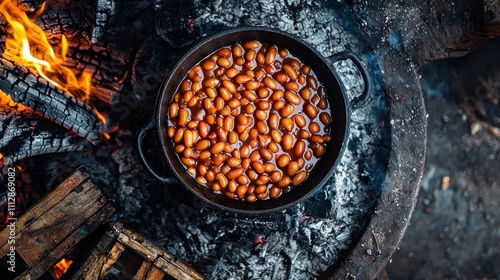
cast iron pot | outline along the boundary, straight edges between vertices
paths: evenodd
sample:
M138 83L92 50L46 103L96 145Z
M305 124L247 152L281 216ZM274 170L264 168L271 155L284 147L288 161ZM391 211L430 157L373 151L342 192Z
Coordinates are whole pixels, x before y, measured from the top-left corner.
M306 199L325 184L331 177L347 146L351 110L361 107L367 100L372 90L372 84L369 74L360 58L355 53L348 51L341 52L329 57L333 62L350 59L358 69L364 81L365 86L363 93L349 101L346 95L346 91L339 76L333 68L321 55L304 41L283 31L260 27L247 27L224 31L202 41L184 55L173 69L160 88L154 117L140 129L137 135L137 141L138 151L145 167L154 178L161 182L169 184L179 182L208 205L220 209L243 214L262 214L282 210ZM169 105L178 87L191 68L211 53L223 47L249 40L256 40L273 44L286 48L304 63L309 64L321 83L325 86L331 110L332 124L331 134L332 140L326 146L326 152L318 162L305 181L291 191L275 199L264 200L251 203L227 198L223 195L214 193L206 187L197 183L195 179L188 174L174 150L173 142L167 135ZM143 138L154 128L162 148L159 152L163 155L166 162L175 175L176 179L166 177L156 172L147 161L142 146Z

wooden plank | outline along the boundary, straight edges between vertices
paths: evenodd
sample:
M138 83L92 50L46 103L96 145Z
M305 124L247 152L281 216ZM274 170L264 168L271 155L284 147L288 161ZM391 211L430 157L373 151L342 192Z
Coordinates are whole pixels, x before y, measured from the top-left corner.
M133 280L142 280L146 278L152 266L152 263L150 262L144 261L141 265L137 272L134 276Z
M149 271L147 276L144 278L142 279L149 280L162 280L166 273L160 269L154 266L153 266L151 270Z
M169 275L176 279L183 280L200 280L204 279L204 277L188 265L182 261L177 259L167 259L163 257L159 257L154 263L154 265L165 272Z
M112 266L116 263L121 255L125 250L125 246L118 242L114 244L114 245L106 256L107 256L107 260L106 261L103 265L101 271L101 276L103 276L107 275Z
M105 232L99 241L97 245L88 256L82 256L86 257L85 261L74 273L72 279L77 280L94 279L98 279L101 274L101 267L106 263L107 255L116 242L116 238L120 229L124 226L120 223L116 223L110 227L110 229Z
M63 198L67 196L72 190L90 177L83 167L80 167L57 187L44 196L21 216L16 220L16 241L19 235L21 235L25 228L47 212L59 202ZM0 256L5 256L8 252L11 244L8 244L8 238L10 233L9 228L4 228L0 233Z
M26 277L30 277L30 279L36 279L40 277L52 267L59 260L78 243L97 229L101 225L115 212L115 207L110 203L108 203L103 207L94 215L89 218L89 220L85 221L85 224L76 229L76 230L55 248L37 264L18 277L20 279L25 279Z
M82 223L94 214L107 203L106 199L102 197L102 193L91 180L88 180L76 188L59 203L26 227L18 238L18 242L23 245L16 248L19 254L29 266L33 266L50 252L67 237L71 234L71 229L74 230L83 224Z

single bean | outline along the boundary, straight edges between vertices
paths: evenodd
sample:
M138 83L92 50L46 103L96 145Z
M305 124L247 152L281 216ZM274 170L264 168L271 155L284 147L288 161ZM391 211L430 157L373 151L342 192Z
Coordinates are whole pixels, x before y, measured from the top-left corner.
M236 194L238 197L242 197L246 194L247 190L247 186L245 185L239 185L236 190Z
M281 125L287 132L291 132L292 131L294 127L294 123L292 119L288 118L282 118L281 121Z
M320 101L320 96L317 94L315 94L311 99L311 100L310 102L315 105Z
M179 105L176 103L172 103L170 106L169 110L169 114L170 118L174 118L177 117L177 116L179 112Z
M278 111L279 110L283 109L286 103L282 100L279 100L273 103L273 109Z
M256 184L259 185L267 185L268 181L269 183L270 178L266 175L260 175L255 181Z
M203 62L202 63L201 65L204 70L209 71L213 70L216 66L216 63L212 60L208 59Z
M211 188L211 190L215 192L219 192L221 189L221 187L219 183L216 182L212 184L210 188Z
M193 148L185 148L183 152L183 156L187 158L193 157L192 156L194 152Z
M263 99L267 97L269 94L269 90L266 88L259 88L257 91L257 95L261 98Z
M216 144L212 146L211 151L212 154L218 154L222 152L225 146L225 142L220 142L216 143Z
M294 147L294 152L295 156L299 157L303 157L302 156L305 150L306 146L305 142L301 140L297 141Z
M237 178L243 174L244 173L244 169L242 168L238 168L233 170L232 170L227 173L226 176L229 180L232 180Z
M189 158L181 157L181 161L185 166L190 167L194 166L196 163L195 159L191 158Z
M258 69L255 73L255 80L260 81L266 76L266 72L264 70L260 69Z
M272 159L273 158L273 154L269 149L265 148L261 148L259 151L260 154L262 158L268 161Z
M234 78L239 72L235 67L232 67L228 68L225 72L226 77L230 79Z
M183 139L184 134L186 129L184 128L179 128L174 136L173 140L174 140L175 143L180 143Z
M236 91L236 87L232 82L228 80L224 80L222 83L225 88L231 93L234 94Z
M249 81L245 83L246 88L249 90L254 90L258 88L259 88L260 84L260 82L258 81Z
M318 88L318 84L316 79L312 76L307 76L306 82L307 80L307 85L313 89L313 90L317 90Z
M306 75L309 75L311 71L311 67L308 65L303 65L301 69L302 73Z
M329 142L331 141L331 136L329 135L324 135L323 138L324 138L324 142L328 143Z
M331 118L329 114L325 112L321 112L319 117L321 122L326 126L329 126L331 123Z
M220 65L218 66L226 68L229 67L231 65L231 61L229 59L222 57L220 57L217 61L217 65Z
M293 177L292 184L294 186L300 185L306 178L307 177L307 173L306 171L302 171L298 173Z
M258 178L258 174L253 170L252 169L248 169L246 172L247 175L250 180L256 180ZM249 165L251 162L250 160Z
M250 130L249 135L250 139L257 139L257 138L259 135L259 131L255 128L250 128Z
M316 135L312 135L310 138L310 141L314 143L318 143L320 144L324 143L324 138L322 136L315 134Z
M325 148L324 146L320 144L320 146L314 150L314 156L317 156L315 157L320 158L325 152Z
M243 84L248 82L252 80L252 77L247 75L239 74L237 76L236 74L234 81L235 79L235 82L239 84Z
M256 55L257 54L255 50L250 50L246 52L245 55L245 59L248 61L250 61L255 59Z
M219 89L219 93L222 98L226 101L229 101L232 97L231 93L225 88L224 87L220 87Z
M294 112L295 108L293 105L289 104L285 104L283 108L282 108L280 112L282 117L286 117L285 118L289 116Z
M235 98L233 98L228 101L228 107L232 109L236 109L236 108L240 107L241 103L241 101Z
M179 145L176 145L174 149L176 153L180 154L185 150L185 146L181 144L177 144Z
M290 82L286 82L284 86L287 90L294 91L295 91L295 92L299 90L299 87L298 83L292 81Z
M282 148L286 151L292 149L293 145L293 137L290 133L286 133L282 138L281 144Z
M205 150L201 152L199 156L199 159L204 160L208 159L210 158L212 154L209 152L211 151Z
M167 130L167 134L169 138L173 138L176 132L175 127L171 126L169 126Z
M262 121L267 119L267 112L264 110L256 110L254 114L255 118Z
M283 64L283 69L287 75L290 79L290 80L295 81L297 78L297 72L290 65L286 64L284 66Z
M287 166L290 162L290 156L287 154L283 154L279 156L278 155L277 163L278 167L283 168Z
M244 43L243 47L246 49L255 49L259 47L260 45L261 44L257 41L253 40L254 41L249 41L245 43Z
M214 77L213 77L206 79L203 83L204 86L208 88L209 87L216 87L220 84L220 80Z
M301 89L299 93L300 93L300 95L304 101L308 101L310 98L312 94L310 89L306 87L305 87Z
M317 117L318 111L315 106L309 103L307 103L304 109L305 113L311 120Z
M242 185L248 185L249 181L249 180L247 176L243 174L244 175L242 175L237 178L237 182Z
M285 83L288 79L288 77L284 72L280 71L276 73L275 72L274 76L273 76L276 81L280 83Z
M279 52L280 57L284 58L288 56L288 51L285 49L281 49Z
M188 121L189 113L186 109L182 108L179 111L178 116L178 120L177 122L179 126L184 126Z
M231 144L235 144L238 140L238 134L234 131L230 131L228 137L228 142Z
M277 129L273 129L271 132L271 136L274 142L278 144L281 143L282 139L282 134Z
M321 98L318 104L318 107L323 110L326 110L328 108L328 104L327 100L322 98L322 100Z
M242 161L241 165L244 170L248 170L252 161L251 160L250 158L247 158L243 160Z
M273 89L273 90L278 88L278 84L277 83L274 79L267 77L263 79L265 85L269 88Z
M260 194L265 193L267 190L267 186L265 185L257 185L257 187L255 189L255 193Z
M257 120L256 127L261 134L266 134L268 130L268 127L267 126L263 121L259 120L258 122Z
M246 201L251 203L256 201L257 199L256 195L252 194L250 194L245 197Z
M293 176L298 172L299 168L298 162L296 161L290 161L290 162L287 166L286 173L287 171L287 175L292 177Z
M280 188L284 188L290 185L291 181L291 179L288 175L284 175L280 181L279 180L278 185Z
M277 53L277 50L275 46L270 46L266 52L265 59L265 63L267 64L271 64L275 61Z
M285 93L281 90L275 90L271 96L270 98L272 101L276 101L280 100L284 97Z
M249 146L250 145L242 145L239 150L240 150L241 159L242 158L248 158L249 154L250 156L251 150Z
M278 153L279 152L279 148L277 144L274 142L270 142L267 147L268 147L269 150L274 153Z
M296 94L290 91L286 91L284 97L285 95L285 99L290 103L294 105L299 105L301 102L301 98Z
M320 131L320 127L318 123L314 122L311 122L308 127L310 132L313 133L318 133Z
M265 162L267 163L264 163L265 172L269 174L273 171L274 171L276 167L274 163L270 162Z
M257 99L257 95L254 93L248 90L245 90L243 93L244 97L251 101L255 101Z
M236 45L235 44L232 48L232 52L235 57L241 57L243 53L243 51L241 47L242 46Z
M238 186L238 183L234 180L230 180L228 184L227 189L229 192L234 193L236 190Z
M280 181L282 177L282 173L279 171L275 171L271 173L270 178L271 182L276 183Z
M225 143L225 148L224 146L223 152L228 153L232 153L232 152L234 149L232 145L228 143Z
M261 163L257 161L253 161L251 165L252 165L252 169L259 174L261 174L265 172L265 168L262 163Z
M205 150L210 147L210 141L206 139L198 141L195 145L195 149L199 151Z
M272 186L269 192L269 197L272 198L277 198L281 193L281 188L277 186L273 186L273 188Z

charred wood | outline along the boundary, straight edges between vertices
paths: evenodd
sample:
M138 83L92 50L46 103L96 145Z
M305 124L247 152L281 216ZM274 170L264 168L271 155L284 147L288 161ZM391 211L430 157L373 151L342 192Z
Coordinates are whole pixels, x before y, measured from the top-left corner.
M41 7L45 0L17 0L17 6L21 7L23 10L32 12L33 11Z
M103 126L96 113L92 108L76 98L71 96L34 74L24 67L21 66L4 58L0 58L0 89L10 96L14 102L20 103L33 109L44 117L52 120L56 123L76 133L77 135L86 139L93 144L97 144L100 140L100 134L103 130Z
M123 27L130 23L136 16L150 5L150 1L146 0L133 0L117 1L95 0L86 0L82 2L82 10L85 21L84 22L84 34L91 43L100 42L104 35Z

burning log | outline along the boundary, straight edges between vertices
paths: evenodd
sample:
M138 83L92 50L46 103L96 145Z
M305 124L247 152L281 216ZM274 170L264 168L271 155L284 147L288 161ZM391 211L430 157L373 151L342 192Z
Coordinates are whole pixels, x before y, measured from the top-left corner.
M0 58L0 89L9 95L14 102L20 103L31 108L45 117L52 120L65 128L73 131L78 135L86 139L93 144L100 143L100 135L103 130L103 117L98 115L92 108L76 98L70 96L65 92L59 89L32 73L26 68L4 58Z

